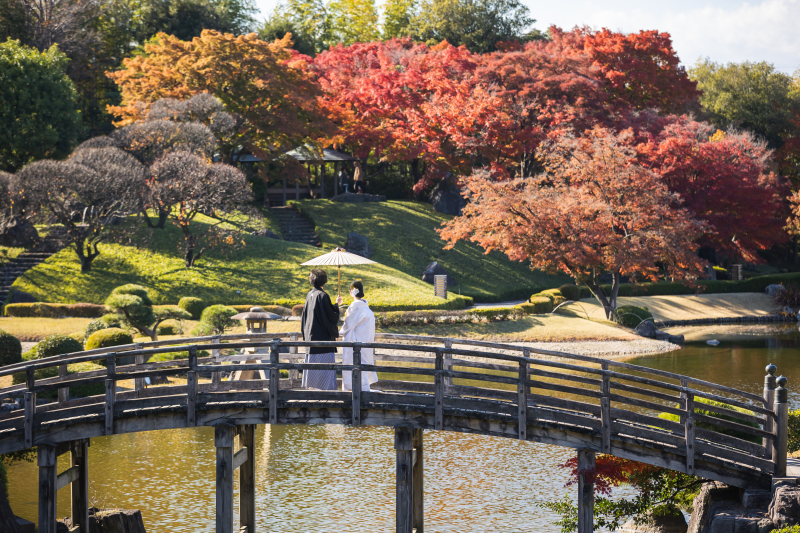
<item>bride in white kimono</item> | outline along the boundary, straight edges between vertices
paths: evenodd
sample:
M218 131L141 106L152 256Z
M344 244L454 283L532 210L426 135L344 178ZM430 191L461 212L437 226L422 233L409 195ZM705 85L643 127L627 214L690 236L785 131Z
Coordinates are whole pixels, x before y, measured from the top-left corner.
M374 342L375 330L375 318L367 303L363 298L364 294L363 284L359 281L351 283L350 293L354 300L347 310L343 325L339 333L345 342ZM377 372L362 372L362 391L370 391L370 384L378 381ZM361 348L361 364L374 365L374 348ZM352 390L352 371L342 371L342 378L343 390ZM342 363L348 365L353 363L353 348L344 347L342 357Z

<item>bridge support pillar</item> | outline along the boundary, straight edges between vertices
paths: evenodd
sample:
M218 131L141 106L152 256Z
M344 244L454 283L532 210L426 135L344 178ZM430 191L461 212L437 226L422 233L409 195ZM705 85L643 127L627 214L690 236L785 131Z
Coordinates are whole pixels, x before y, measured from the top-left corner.
M234 468L233 453L234 427L229 425L217 425L215 429L216 463L216 533L233 533L233 482Z
M57 462L56 447L49 444L39 444L37 452L37 461L39 469L39 499L38 522L38 531L41 533L56 533L57 478Z
M71 484L71 493L72 521L73 525L78 524L80 533L89 533L89 516L88 471L88 455L89 439L85 439L72 442L70 446L72 468L77 468L77 477Z
M422 430L405 427L395 427L396 468L396 533L403 533L423 533L424 529L423 500L423 445Z
M589 533L593 532L593 515L594 493L594 485L591 474L595 467L595 451L584 449L578 451L578 470L579 474L578 487L578 533Z
M256 425L247 425L239 426L239 443L241 447L246 447L247 451L247 459L240 465L239 469L239 508L240 530L245 527L247 528L247 533L255 533L255 433Z

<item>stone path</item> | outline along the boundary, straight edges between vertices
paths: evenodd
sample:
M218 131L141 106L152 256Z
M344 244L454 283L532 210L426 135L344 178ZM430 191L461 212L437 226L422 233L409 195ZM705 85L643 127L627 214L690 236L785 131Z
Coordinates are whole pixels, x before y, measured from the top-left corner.
M313 225L304 217L294 209L288 206L270 208L271 213L279 224L282 236L284 240L320 247L321 243Z

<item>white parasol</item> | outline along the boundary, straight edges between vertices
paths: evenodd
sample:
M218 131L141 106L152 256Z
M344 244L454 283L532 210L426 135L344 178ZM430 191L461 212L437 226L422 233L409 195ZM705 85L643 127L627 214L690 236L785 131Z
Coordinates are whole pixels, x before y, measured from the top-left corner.
M338 247L332 251L301 264L301 266L337 266L338 270L338 293L340 296L341 290L341 265L348 265L376 264L376 262L361 256L348 252L344 248Z

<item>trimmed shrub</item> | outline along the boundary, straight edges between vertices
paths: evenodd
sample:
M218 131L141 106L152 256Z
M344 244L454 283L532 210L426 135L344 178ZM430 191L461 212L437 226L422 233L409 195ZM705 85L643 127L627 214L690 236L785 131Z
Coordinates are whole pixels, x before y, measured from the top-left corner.
M788 452L792 453L800 450L800 409L788 412Z
M546 314L552 312L554 308L553 301L546 296L532 296L528 304L532 309L528 314Z
M212 305L204 309L202 313L200 322L193 333L201 335L224 334L225 329L238 325L231 317L239 313L231 307L222 305Z
M465 312L469 316L476 317L480 319L484 319L489 322L504 320L507 320L518 313L514 308L500 308L484 307L482 308L469 309Z
M625 305L616 307L617 322L626 327L635 328L643 321L654 318L652 314L646 307L642 307L630 305Z
M59 355L83 351L83 347L79 341L67 335L51 335L39 342L34 348L35 354L35 358L39 359Z
M182 328L180 323L173 320L169 320L162 323L157 327L157 331L158 335L162 335L173 336L182 334Z
M296 305L292 307L291 311L291 315L294 316L298 317L302 316L303 311L304 307L304 304L299 304L301 305ZM374 308L373 311L375 311Z
M22 359L22 349L20 341L12 335L0 329L0 366L4 366L20 362Z
M4 309L5 316L14 317L37 318L59 318L63 316L75 317L92 318L101 317L105 312L105 308L101 305L85 303L69 304L58 304L37 302L35 303L18 303L6 305Z
M100 348L104 348L129 344L133 344L133 338L131 334L124 330L119 328L107 328L97 331L88 337L85 344L85 349L90 350Z
M182 297L177 306L188 312L193 320L198 320L206 306L202 299L194 297Z
M581 299L581 290L577 285L565 284L558 289L563 296L567 300L577 301L577 300Z

